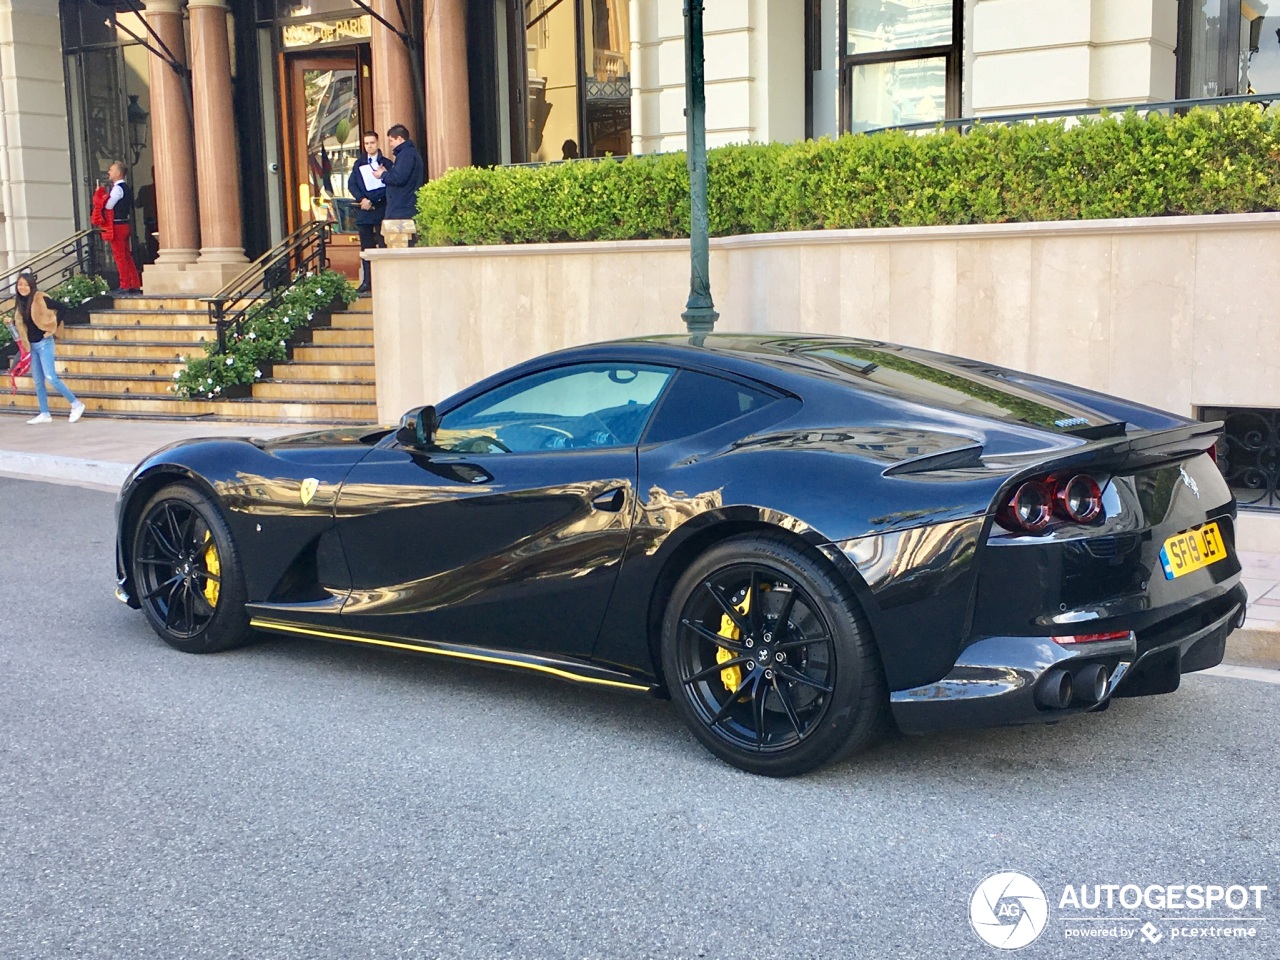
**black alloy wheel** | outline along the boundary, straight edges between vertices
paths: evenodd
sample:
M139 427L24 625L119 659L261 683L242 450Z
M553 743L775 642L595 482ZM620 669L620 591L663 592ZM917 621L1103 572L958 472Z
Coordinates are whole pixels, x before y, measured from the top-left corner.
M204 495L185 485L172 485L161 490L145 504L134 531L131 556L134 590L153 629L170 645L187 653L218 652L244 643L250 633L244 607L244 586L238 556L224 519Z
M781 538L753 536L725 541L696 560L675 588L664 622L663 661L667 685L680 712L697 737L720 758L749 771L778 776L802 774L866 744L879 732L887 700L879 663L865 618L849 591L821 559Z

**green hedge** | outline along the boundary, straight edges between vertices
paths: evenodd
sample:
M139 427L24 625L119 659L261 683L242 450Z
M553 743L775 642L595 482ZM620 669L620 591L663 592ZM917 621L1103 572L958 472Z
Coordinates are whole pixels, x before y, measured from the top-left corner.
M793 230L1070 220L1168 215L1254 212L1280 209L1280 119L1250 104L1170 116L1131 113L1085 120L1070 127L1063 121L1012 125L979 125L966 135L949 132L915 135L894 131L788 144L753 144L718 148L709 152L709 208L713 236ZM419 194L418 234L433 245L609 240L688 236L688 180L683 153L541 166L460 169L426 185Z

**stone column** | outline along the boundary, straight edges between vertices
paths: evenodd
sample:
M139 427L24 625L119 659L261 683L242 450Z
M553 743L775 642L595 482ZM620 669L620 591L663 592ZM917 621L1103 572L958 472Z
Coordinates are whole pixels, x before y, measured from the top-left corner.
M466 53L466 0L426 0L424 23L426 90L426 132L427 170L430 178L435 178L452 168L471 165L471 126L469 108L469 86Z
M148 56L153 154L159 234L159 253L156 263L144 267L144 288L153 289L156 283L168 287L168 274L182 271L182 267L196 260L199 244L199 230L196 205L195 161L192 126L184 79L157 55ZM147 22L181 64L187 63L181 0L149 0L145 12Z
M393 124L404 124L412 131L417 143L422 146L421 131L417 129L416 110L414 102L412 68L408 50L401 38L377 21L373 19L371 42L374 128L382 140L386 151L386 132ZM372 0L371 7L389 22L403 27L395 0Z
M199 217L202 242L197 268L214 286L207 292L213 292L240 272L246 262L242 239L241 182L232 97L227 0L189 0L195 136Z

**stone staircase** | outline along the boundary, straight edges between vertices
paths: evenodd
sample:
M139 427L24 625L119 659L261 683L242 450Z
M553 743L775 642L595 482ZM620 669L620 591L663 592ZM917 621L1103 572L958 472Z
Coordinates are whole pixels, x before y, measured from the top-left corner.
M170 297L141 297L115 299L111 308L92 312L89 324L67 326L57 345L57 366L62 379L86 406L86 414L128 418L202 419L311 424L369 424L377 419L374 376L372 302L369 298L356 301L346 311L333 314L331 327L311 330L311 341L294 346L292 361L275 365L271 377L255 383L251 397L218 401L186 400L169 391L185 356L199 354L205 341L217 338L205 305L197 299ZM38 411L33 381L19 378L17 396L0 390L0 412ZM50 387L50 406L55 415L66 410L66 402Z

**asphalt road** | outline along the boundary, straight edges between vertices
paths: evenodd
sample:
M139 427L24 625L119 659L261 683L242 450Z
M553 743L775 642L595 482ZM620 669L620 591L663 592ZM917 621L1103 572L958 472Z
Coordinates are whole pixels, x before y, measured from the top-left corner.
M847 764L793 782L757 778L719 764L687 734L667 703L434 660L302 640L271 640L228 654L197 658L172 651L113 596L112 496L73 487L0 479L0 958L232 958L999 957L970 927L970 899L981 880L1001 870L1023 871L1037 881L1050 903L1044 932L1017 956L1280 957L1279 685L1214 677L1190 677L1176 695L1117 703L1109 712L1058 725L892 740ZM1255 918L1253 940L1176 938L1168 909L1094 911L1072 928L1059 902L1066 885L1266 884L1259 909L1181 912L1207 931L1207 917ZM1161 940L1068 937L1069 929L1131 930L1150 919Z

